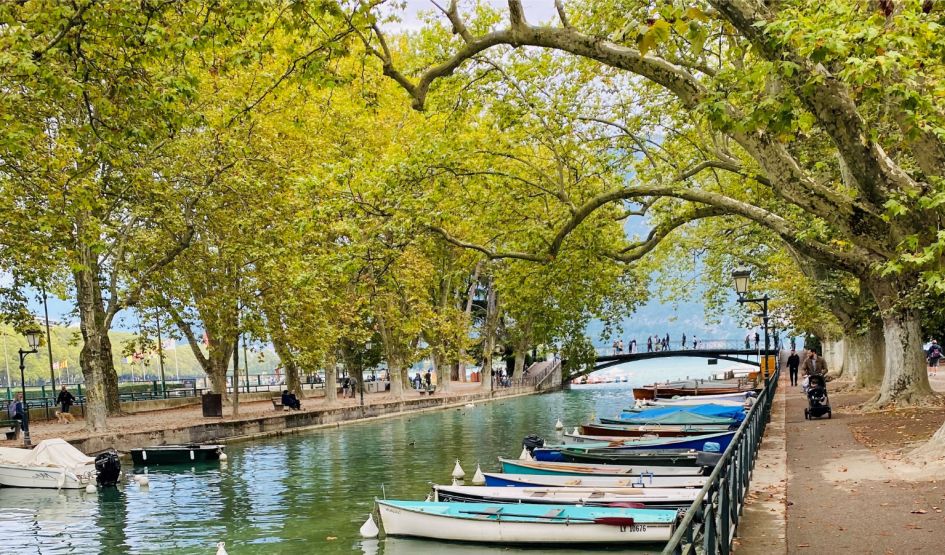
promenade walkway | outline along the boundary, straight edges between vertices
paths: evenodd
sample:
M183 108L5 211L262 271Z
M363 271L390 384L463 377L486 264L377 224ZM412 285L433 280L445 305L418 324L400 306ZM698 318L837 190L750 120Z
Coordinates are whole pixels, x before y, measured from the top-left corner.
M279 417L299 414L299 411L275 412L269 399L262 401L240 402L239 416L232 416L231 406L224 406L222 418L203 418L200 405L189 405L181 407L143 412L108 418L108 431L104 434L91 434L86 430L83 419L70 424L61 424L54 421L34 421L31 426L31 435L34 444L44 439L59 438L75 441L99 435L114 437L141 432L156 432L205 425L211 423L226 423L251 420L267 417ZM303 412L313 412L358 407L361 398L340 398L330 403L322 396L302 400ZM451 382L449 392L438 391L433 398L446 400L455 398L457 402L472 395L482 394L489 397L488 389L485 393L478 382ZM392 403L396 399L389 393L365 393L364 402L366 407ZM493 395L497 398L513 394L531 392L533 388L498 388ZM427 395L408 389L403 396L406 401L428 399ZM0 446L20 446L19 440L0 441Z
M853 409L869 397L861 393L832 393L833 419L804 420L805 397L798 387L789 387L785 373L772 416L772 424L758 463L752 485L753 498L746 507L746 518L736 543L736 553L772 553L939 554L945 552L945 466L917 468L904 462L902 456L930 436L945 421L945 408L933 408L900 410L861 414ZM945 375L933 381L935 390L945 391ZM783 440L779 442L777 419L783 417ZM771 464L782 461L782 469ZM781 479L787 487L777 487ZM778 405L785 410L778 415Z

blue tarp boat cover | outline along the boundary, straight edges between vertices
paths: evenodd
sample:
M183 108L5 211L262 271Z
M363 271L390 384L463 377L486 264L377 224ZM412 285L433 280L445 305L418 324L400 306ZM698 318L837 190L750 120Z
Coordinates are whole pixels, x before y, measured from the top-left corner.
M631 420L636 421L658 419L673 414L696 414L702 416L721 418L728 418L738 422L742 421L745 416L744 408L740 406L729 406L713 404L705 404L701 405L697 405L674 407L661 407L649 409L638 412L625 412L620 415L620 420Z

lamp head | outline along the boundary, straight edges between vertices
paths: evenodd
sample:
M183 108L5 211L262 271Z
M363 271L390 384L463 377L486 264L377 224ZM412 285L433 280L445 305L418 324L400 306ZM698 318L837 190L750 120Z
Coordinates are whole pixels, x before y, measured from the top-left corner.
M41 332L35 329L31 329L24 332L24 335L31 350L36 350L40 343L41 336Z
M744 298L748 291L750 278L750 270L739 269L732 272L732 279L733 277L736 292L740 298Z

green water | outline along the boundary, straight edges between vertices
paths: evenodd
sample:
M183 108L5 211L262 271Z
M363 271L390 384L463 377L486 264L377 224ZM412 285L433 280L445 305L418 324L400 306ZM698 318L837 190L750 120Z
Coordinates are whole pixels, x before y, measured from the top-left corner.
M145 490L127 480L121 488L100 489L98 494L0 488L0 535L5 553L216 553L216 542L225 540L228 553L325 553L412 554L505 552L511 550L403 539L362 540L357 531L372 509L374 497L423 499L429 491L429 482L449 483L454 462L458 457L470 480L479 461L485 471L497 469L496 456L518 457L523 436L536 432L548 439L555 439L554 422L560 417L569 429L597 415L615 414L633 398L628 385L588 388L479 404L471 408L453 409L227 446L228 463L192 467L149 468L150 487Z

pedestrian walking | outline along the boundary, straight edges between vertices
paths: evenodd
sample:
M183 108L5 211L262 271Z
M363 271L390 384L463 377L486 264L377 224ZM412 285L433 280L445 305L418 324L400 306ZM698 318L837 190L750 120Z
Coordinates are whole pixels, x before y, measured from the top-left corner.
M618 353L618 341L616 340L615 339L612 346L613 348L613 355L617 355Z
M796 350L796 339L795 337L791 337L790 340L790 346L792 351Z
M819 357L816 351L812 350L809 353L808 357L804 364L804 374L808 376L815 375L820 375L826 377L828 371L824 359Z
M635 338L634 338L630 341L629 348L629 352L632 354L637 352L637 343Z
M755 330L754 337L754 343L755 349L758 349L759 347L760 338L760 334L756 331Z
M942 357L942 348L935 339L932 339L930 346L927 351L928 370L930 376L937 376L937 369L939 362Z
M787 364L789 371L790 381L792 386L796 386L798 379L798 371L800 364L800 358L798 354L792 349L790 357L788 357Z
M670 342L670 337L668 333L667 333L665 337L665 346L668 350Z
M69 414L71 407L75 401L75 397L67 389L66 385L62 385L56 400L56 404L61 406L61 412L64 414Z
M745 340L745 348L746 350L751 348L750 341L751 334L750 333L746 333Z

